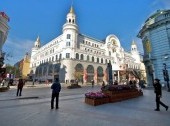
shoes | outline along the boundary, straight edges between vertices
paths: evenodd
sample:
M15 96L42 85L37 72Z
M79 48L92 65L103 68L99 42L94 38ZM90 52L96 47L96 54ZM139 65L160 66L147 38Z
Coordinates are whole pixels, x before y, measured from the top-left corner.
M59 107L56 107L56 109L59 109Z
M167 111L169 107L167 105L166 110Z
M155 109L155 111L160 111L160 109Z
M50 108L53 109L53 107Z

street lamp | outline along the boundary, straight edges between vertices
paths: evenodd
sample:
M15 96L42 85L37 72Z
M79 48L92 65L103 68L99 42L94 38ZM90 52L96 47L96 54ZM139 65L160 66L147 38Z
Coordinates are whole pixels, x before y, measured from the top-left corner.
M165 68L167 68L166 63L163 63L164 68L163 71L164 80L167 82L168 92L170 92L169 83L169 79L168 70Z

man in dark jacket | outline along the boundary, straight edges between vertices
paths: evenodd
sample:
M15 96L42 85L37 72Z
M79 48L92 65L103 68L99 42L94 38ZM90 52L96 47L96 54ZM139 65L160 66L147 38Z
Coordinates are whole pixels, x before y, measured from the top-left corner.
M21 96L22 95L22 91L24 84L23 79L20 78L18 84L17 88L17 92L16 96L19 96L17 95Z
M58 107L59 93L61 89L61 84L60 86L59 79L57 78L55 78L54 82L51 87L52 91L51 102L51 109L55 108L54 107L54 100L56 97L56 109L60 108Z
M154 79L154 91L156 95L156 107L155 111L160 111L160 106L161 104L164 108L165 106L166 111L167 111L169 107L162 102L161 103L160 99L162 96L162 91L161 87L162 89L160 82L160 80L158 79Z

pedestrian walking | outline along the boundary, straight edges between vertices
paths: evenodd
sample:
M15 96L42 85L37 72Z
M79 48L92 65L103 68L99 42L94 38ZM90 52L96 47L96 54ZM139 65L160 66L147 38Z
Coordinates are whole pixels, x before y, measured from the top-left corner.
M61 89L61 84L59 83L59 79L57 78L55 78L54 82L51 87L52 91L51 102L51 109L55 108L54 107L54 100L56 97L56 109L60 108L59 107L58 105L59 103L59 93Z
M160 80L158 79L154 79L154 91L156 95L156 107L155 111L160 111L160 105L162 105L166 110L167 111L169 107L162 102L161 103L160 99L162 96L162 88L160 82Z
M22 94L22 89L24 85L23 79L20 78L18 84L17 88L17 92L16 96L19 96L17 95L21 96Z

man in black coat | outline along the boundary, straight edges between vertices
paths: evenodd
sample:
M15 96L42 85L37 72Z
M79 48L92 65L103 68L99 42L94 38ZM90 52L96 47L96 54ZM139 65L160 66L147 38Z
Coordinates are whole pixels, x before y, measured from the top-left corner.
M59 79L57 78L55 78L54 82L51 87L52 91L51 102L51 109L55 108L54 107L54 100L56 97L56 109L60 108L58 106L59 97L59 93L61 89L61 84L59 83Z
M162 96L162 91L161 87L162 89L160 82L160 80L158 79L154 79L154 91L156 95L156 107L155 111L160 111L160 106L161 104L164 108L165 106L166 111L167 111L169 107L162 102L161 103L160 99Z

